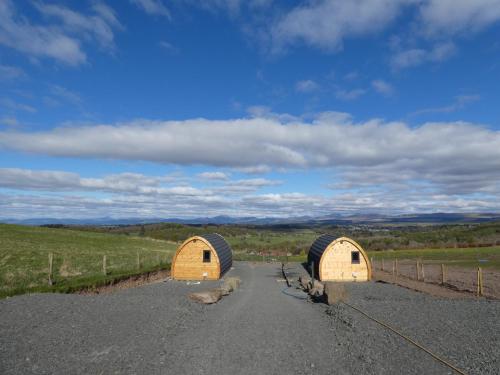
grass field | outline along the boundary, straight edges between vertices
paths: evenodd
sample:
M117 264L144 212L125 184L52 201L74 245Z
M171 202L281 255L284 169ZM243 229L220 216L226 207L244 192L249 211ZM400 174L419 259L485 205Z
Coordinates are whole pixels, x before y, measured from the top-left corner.
M94 286L131 275L168 267L177 245L171 242L148 238L60 229L21 226L0 224L0 297L38 291L70 291L85 286ZM53 252L53 278L55 282L52 287L48 287L48 254ZM107 275L103 274L102 264L104 254L107 259ZM136 264L139 253L140 268Z
M157 223L133 225L111 226L79 226L70 228L80 230L136 236L141 236L176 242L182 241L191 236L215 232L221 234L231 245L234 251L259 252L289 252L295 255L304 254L319 235L323 233L327 233L336 236L345 236L353 238L367 250L425 249L448 248L471 248L489 246L500 246L500 222L488 222L472 224L448 224L430 225L414 223L390 224L336 225L308 224L288 225L241 225L237 224L217 225L213 224L199 225L188 225L169 223Z
M390 251L377 251L369 252L369 256L377 260L386 259L390 260L397 259L418 259L427 263L440 263L457 266L470 268L479 266L486 268L500 269L500 247L496 246L494 247L464 248L436 249L404 250Z
M116 227L74 227L56 228L34 227L0 224L0 297L38 291L70 291L85 287L92 287L133 275L167 267L179 243L189 236L209 232L218 232L224 235L234 250L234 260L259 261L268 260L304 262L307 258L307 251L316 238L325 228L253 227L235 226L188 226L176 224L158 224ZM473 240L479 242L486 238L496 241L494 234L498 233L500 225L496 223L468 228L461 226L452 226L428 229L417 227L409 229L385 231L379 228L371 232L365 228L358 230L354 228L330 228L327 232L337 235L349 235L361 242L375 260L388 259L419 259L428 263L441 263L470 268L480 266L493 269L500 269L500 246L457 248L439 248L440 242L436 248L375 251L378 247L372 244L385 241L392 246L400 243L402 238L415 238L431 234L430 239L440 235L448 241L451 233L458 238L456 234L467 230L481 235ZM54 286L48 286L48 253L54 254L53 274ZM107 259L107 275L103 274L102 264L104 254ZM267 253L264 259L260 252ZM290 257L282 256L290 252ZM140 267L137 262L139 253Z

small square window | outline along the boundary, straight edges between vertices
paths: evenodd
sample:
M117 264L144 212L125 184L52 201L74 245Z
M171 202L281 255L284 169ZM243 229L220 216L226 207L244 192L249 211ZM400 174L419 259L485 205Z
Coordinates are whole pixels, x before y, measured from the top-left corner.
M351 252L351 263L354 264L360 264L360 253L356 251L352 251L354 252Z
M204 250L203 253L203 263L210 263L211 261L211 251L209 250Z

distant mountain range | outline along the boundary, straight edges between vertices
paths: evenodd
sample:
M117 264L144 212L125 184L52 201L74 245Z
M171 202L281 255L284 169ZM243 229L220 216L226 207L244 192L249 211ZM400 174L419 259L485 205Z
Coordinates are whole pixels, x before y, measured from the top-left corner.
M261 225L300 224L309 225L332 224L342 225L357 224L394 224L417 223L437 224L450 223L475 223L493 221L500 221L500 214L496 213L433 213L429 214L386 215L374 214L336 215L330 215L319 217L304 216L285 218L234 217L228 216L203 217L199 218L114 218L109 217L82 219L43 218L23 219L0 219L0 222L5 223L27 225L41 225L54 224L77 225L126 225L164 222L186 224L236 224Z

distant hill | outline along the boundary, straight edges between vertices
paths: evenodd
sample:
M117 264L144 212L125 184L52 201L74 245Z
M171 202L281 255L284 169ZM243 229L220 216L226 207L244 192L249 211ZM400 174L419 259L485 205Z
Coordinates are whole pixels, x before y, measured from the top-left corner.
M338 225L361 224L396 224L413 223L432 224L455 223L476 223L494 221L500 221L500 213L432 213L430 214L414 214L394 215L368 214L340 215L335 214L318 217L305 216L284 218L254 217L238 217L224 216L189 218L114 218L110 217L79 219L45 218L21 219L0 219L4 223L36 226L41 225L55 224L76 225L123 225L155 223L204 224L234 224L265 225L288 224L325 224Z

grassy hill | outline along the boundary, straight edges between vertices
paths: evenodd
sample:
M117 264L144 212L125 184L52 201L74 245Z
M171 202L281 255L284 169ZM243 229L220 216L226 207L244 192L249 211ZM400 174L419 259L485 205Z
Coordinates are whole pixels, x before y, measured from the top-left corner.
M34 291L67 291L84 286L92 286L131 275L167 267L177 247L175 243L151 238L105 233L86 232L67 229L58 229L0 224L0 297ZM53 278L55 282L52 287L48 287L49 253L53 253ZM104 275L102 265L104 254L107 259L107 275ZM138 257L140 264L138 268Z
M322 233L327 233L337 236L347 236L355 239L368 251L412 249L458 248L500 246L500 222L490 222L472 224L448 224L430 225L421 223L409 224L331 225L227 225L215 225L211 224L201 225L188 225L168 223L162 223L138 225L104 226L77 226L71 227L79 230L137 236L141 235L146 237L177 242L182 241L191 236L205 233L216 232L224 236L235 252L264 251L274 251L281 252L285 250L297 255L307 251L316 237Z

